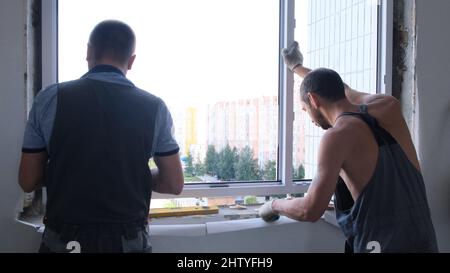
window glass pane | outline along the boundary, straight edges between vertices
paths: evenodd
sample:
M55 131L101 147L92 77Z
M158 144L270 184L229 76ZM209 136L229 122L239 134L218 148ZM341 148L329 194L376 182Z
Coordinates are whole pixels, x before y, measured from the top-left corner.
M137 86L162 98L169 107L174 121L175 135L181 149L181 156L187 182L211 182L276 180L278 140L278 71L279 49L279 1L239 0L155 0L151 1L133 0L83 0L79 1L59 1L59 82L79 78L88 69L85 61L86 47L90 32L97 23L106 19L117 19L126 22L135 30L137 38L136 61L128 76Z
M326 1L308 0L295 0L295 14L296 20L295 39L299 42L301 50L304 56L304 65L312 69L326 67L337 71L346 83L355 89L369 93L376 93L377 35L377 1L373 0L348 1L334 0ZM303 178L312 179L315 175L317 167L317 157L320 140L323 134L323 130L313 124L310 118L301 108L300 93L301 78L296 76L294 88L294 104L295 118L294 125L293 162L294 168L304 169L304 177L294 175L295 179Z

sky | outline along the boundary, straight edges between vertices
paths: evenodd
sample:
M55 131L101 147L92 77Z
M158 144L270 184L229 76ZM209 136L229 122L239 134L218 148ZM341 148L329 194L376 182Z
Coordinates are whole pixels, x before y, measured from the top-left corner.
M90 32L98 22L108 19L122 20L133 28L137 37L136 60L134 66L127 76L139 87L163 99L171 110L192 106L198 109L199 119L205 121L207 106L216 102L278 95L279 29L279 0L134 0L59 0L59 82L70 80L80 77L87 71L86 48ZM296 0L296 12L298 12L296 38L300 35L302 40L306 40L306 0ZM199 130L204 131L206 125L199 122Z

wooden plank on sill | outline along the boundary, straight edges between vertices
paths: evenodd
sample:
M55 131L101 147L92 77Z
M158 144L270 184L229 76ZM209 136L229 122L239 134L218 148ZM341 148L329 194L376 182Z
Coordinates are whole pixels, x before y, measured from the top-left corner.
M198 206L194 207L185 207L169 208L165 208L151 209L149 214L149 218L173 217L187 216L194 215L205 215L216 214L220 211L219 210L218 206Z

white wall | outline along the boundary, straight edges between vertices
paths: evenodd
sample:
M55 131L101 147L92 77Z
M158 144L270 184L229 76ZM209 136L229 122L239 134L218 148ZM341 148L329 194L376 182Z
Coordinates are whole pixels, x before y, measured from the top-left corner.
M25 26L26 0L0 0L0 7L0 70L0 152L0 252L36 252L39 246L40 238L39 234L29 227L15 222L14 218L20 203L22 193L17 183L17 174L23 135L26 119L26 105L24 75L26 71L26 47ZM228 232L206 236L190 237L154 236L152 240L155 252L301 252L340 252L343 248L344 238L337 228L325 222L321 222L315 225L297 223L247 230L240 232Z
M14 221L15 212L20 200L21 192L17 183L17 171L26 117L26 108L24 74L26 70L25 63L25 0L1 0L0 5L0 78L0 182L0 252L32 252L37 250L39 237L32 229Z
M418 88L419 114L419 126L420 156L434 223L437 234L439 246L442 252L450 252L450 53L450 36L449 32L450 22L450 0L416 0L417 22L417 58L416 67Z

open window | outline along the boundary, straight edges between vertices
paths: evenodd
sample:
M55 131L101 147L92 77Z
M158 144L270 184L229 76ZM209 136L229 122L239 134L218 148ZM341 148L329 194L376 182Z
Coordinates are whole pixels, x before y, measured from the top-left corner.
M300 46L305 58L305 66L312 68L326 67L337 71L348 85L357 90L368 93L376 93L379 88L377 88L379 74L378 69L380 34L381 30L380 17L382 10L378 1L370 0L351 1L305 0L296 0L295 5L295 13L296 27L294 31L295 40L300 41ZM296 178L301 178L302 173L307 178L315 177L319 144L324 131L313 124L307 114L301 110L299 88L302 81L301 77L295 76L294 93L294 107L295 117L293 135L293 165L298 167Z
M90 31L99 22L106 19L124 20L135 30L137 37L137 61L128 76L137 86L162 98L167 104L174 119L176 139L180 145L186 184L182 197L187 199L169 200L170 196L154 194L153 205L170 207L176 204L203 204L205 198L213 199L222 196L222 203L232 202L226 196L232 196L234 201L251 200L264 201L264 196L305 193L316 171L317 152L322 133L301 110L299 92L300 78L293 76L284 66L280 51L294 40L298 40L305 59L305 65L312 68L325 67L335 69L350 86L363 91L389 93L390 85L388 80L390 57L390 30L392 7L390 1L364 0L282 0L278 1L180 0L159 1L117 0L65 1L43 0L43 79L44 85L78 78L88 70L85 60L86 47Z

